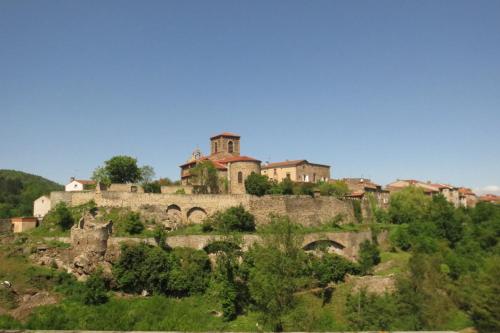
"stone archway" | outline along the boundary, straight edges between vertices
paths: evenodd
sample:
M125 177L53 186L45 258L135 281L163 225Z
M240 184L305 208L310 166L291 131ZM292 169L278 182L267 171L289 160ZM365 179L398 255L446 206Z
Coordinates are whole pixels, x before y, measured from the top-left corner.
M193 207L187 211L187 218L188 222L194 224L198 224L202 223L205 218L206 218L208 214L207 213L203 208L199 207Z
M174 204L172 204L168 206L166 210L167 217L169 222L174 224L178 224L182 223L182 213L181 209L178 205Z
M312 251L325 250L329 253L335 253L341 255L343 255L345 246L339 243L332 240L326 239L320 239L309 243L302 247L306 251Z

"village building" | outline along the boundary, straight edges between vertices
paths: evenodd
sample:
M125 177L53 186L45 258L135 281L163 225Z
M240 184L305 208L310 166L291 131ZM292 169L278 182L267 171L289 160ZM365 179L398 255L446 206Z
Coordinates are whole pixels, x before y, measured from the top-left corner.
M11 222L13 227L13 232L16 233L24 232L25 231L36 228L38 225L38 219L35 217L14 217L16 218L11 218Z
M500 204L500 196L499 196L492 194L486 194L479 197L479 201L486 202L494 203L496 204Z
M447 201L457 207L461 206L466 207L474 207L477 199L474 193L470 189L462 188L446 184L426 182L422 182L417 180L398 180L395 182L388 184L386 188L392 193L399 191L409 186L415 186L422 189L425 194L432 196L438 194L443 195Z
M300 160L290 160L279 162L269 163L261 167L261 173L270 179L279 182L286 178L287 178L295 182L310 182L315 183L321 181L329 182L330 178L330 166L316 163L311 163L304 159Z
M261 161L251 157L240 155L240 136L233 133L224 132L211 137L210 140L210 155L206 156L202 155L201 151L196 150L188 161L180 166L181 170L181 183L186 186L197 185L196 180L190 170L198 164L204 161L211 161L216 169L219 177L226 185L227 192L231 194L242 194L246 192L244 183L246 179L250 174L255 173L260 174L261 170Z
M468 208L474 208L477 203L478 199L475 193L469 188L466 188L462 187L458 189L459 193L460 206Z
M346 197L354 199L358 199L362 200L366 198L371 195L377 202L378 207L386 208L388 206L390 194L388 190L382 188L382 186L373 182L369 179L363 178L345 178L341 179L348 187L350 192Z
M49 196L47 195L43 195L35 200L33 204L33 214L38 220L42 220L44 216L48 213L51 208L51 201Z
M65 191L67 192L78 191L91 190L95 188L96 182L92 180L86 180L76 179L72 176L69 183L65 185Z

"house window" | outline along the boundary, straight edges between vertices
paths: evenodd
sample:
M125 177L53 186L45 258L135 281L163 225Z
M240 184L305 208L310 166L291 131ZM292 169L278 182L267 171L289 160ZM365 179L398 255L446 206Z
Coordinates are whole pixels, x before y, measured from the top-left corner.
M233 153L233 143L234 142L230 141L228 143L228 151L229 153Z
M277 169L274 169L274 176L278 175L277 174Z
M317 174L313 173L313 182L316 182L316 175Z
M291 177L290 173L286 173L286 178L291 179Z
M241 171L239 172L238 173L238 182L240 185L243 181L243 176Z

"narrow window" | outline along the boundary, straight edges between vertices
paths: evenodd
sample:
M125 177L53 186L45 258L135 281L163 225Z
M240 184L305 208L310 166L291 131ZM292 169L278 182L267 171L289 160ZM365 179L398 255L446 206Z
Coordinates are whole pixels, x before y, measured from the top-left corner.
M233 153L233 143L234 142L230 141L228 143L228 151L229 153Z
M239 172L238 173L238 183L242 184L241 183L243 182L243 176L241 171Z
M217 153L218 149L218 146L216 141L214 144L214 153Z

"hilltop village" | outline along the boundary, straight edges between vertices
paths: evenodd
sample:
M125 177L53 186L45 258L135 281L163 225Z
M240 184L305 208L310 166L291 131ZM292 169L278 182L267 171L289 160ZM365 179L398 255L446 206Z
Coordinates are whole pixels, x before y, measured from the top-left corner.
M228 323L235 323L231 330L237 331L242 324L248 332L261 323L269 330L286 330L331 331L335 329L406 329L464 327L484 324L475 319L497 294L494 288L486 290L487 302L483 304L467 295L454 295L455 290L463 290L473 281L484 286L495 280L497 256L500 214L497 196L478 197L469 188L412 179L398 180L384 186L365 178L332 178L332 166L304 159L261 163L259 159L241 154L241 138L238 134L224 132L210 138L210 153L205 155L198 149L180 167L180 180L173 182L140 178L136 159L126 156L116 156L105 162L105 168L118 160L120 172L133 173L136 181L117 181L93 175L93 180L73 178L61 189L39 197L33 203L34 216L0 219L0 259L7 269L0 267L0 325L6 321L6 327L53 328L54 317L65 319L56 325L60 329L136 329L196 330L192 318L203 318L218 325L203 324L202 329L227 330ZM153 304L157 318L171 318L171 325L147 316L151 311L142 308L138 319L124 326L106 322L100 311L115 311L114 307L127 302ZM67 306L74 307L83 319L77 323ZM194 315L181 312L184 305L199 311ZM284 307L274 310L274 304L284 298ZM134 168L122 168L124 160L134 164ZM189 319L187 323L178 321L179 315ZM429 314L423 312L428 305L434 308ZM117 312L126 317L127 307ZM488 279L476 274L480 268ZM415 297L414 289L425 301Z
M14 219L15 230L25 230L41 222L46 213L62 201L75 205L94 199L99 204L129 206L137 208L142 205L166 205L165 218L174 216L185 222L199 222L210 213L217 209L241 203L259 202L265 206L264 202L268 201L270 206L264 213L279 212L284 210L285 201L281 207L272 204L281 200L276 198L259 199L246 196L245 182L251 174L261 174L278 183L286 179L299 184L312 184L340 182L348 187L341 199L359 201L367 206L368 197L373 197L381 208L386 208L391 194L411 186L417 187L423 190L425 194L430 196L441 194L456 207L474 207L478 200L493 202L499 202L500 198L492 195L478 197L470 188L410 179L406 180L397 180L384 187L365 178L350 178L336 179L332 178L332 166L309 161L305 159L280 161L263 164L260 160L241 154L241 138L237 134L225 132L210 137L210 153L204 156L199 149L195 150L188 161L180 165L180 181L178 185L161 186L161 195L177 194L174 196L165 196L141 195L145 192L141 184L112 184L105 186L93 180L88 180L71 178L70 182L65 185L65 192L55 192L49 195L45 195L35 200L33 207L34 218ZM218 177L224 186L220 186L217 197L200 196L195 194L196 180L191 171L198 165L205 162L211 163L216 170ZM328 211L332 206L334 211L343 205L335 204L311 208L310 212L306 210L304 214L314 216L317 220L319 215L327 216L332 214ZM315 200L305 197L286 200L300 200L300 206ZM312 219L299 218L300 222L308 224ZM313 197L317 198L322 195L318 192L314 192ZM187 211L183 212L181 206L186 207ZM293 205L290 201L287 206Z

